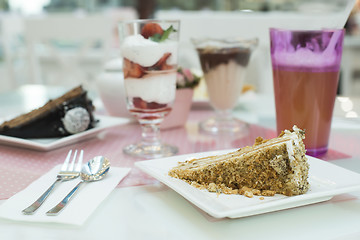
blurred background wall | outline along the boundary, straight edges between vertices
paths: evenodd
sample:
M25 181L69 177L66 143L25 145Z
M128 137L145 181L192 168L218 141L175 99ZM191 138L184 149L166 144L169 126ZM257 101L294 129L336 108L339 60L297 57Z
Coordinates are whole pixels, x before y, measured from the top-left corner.
M104 70L104 66L110 61L118 59L120 54L117 33L117 25L119 21L140 18L166 18L173 17L193 20L195 16L204 22L207 18L222 21L226 19L237 19L243 23L257 19L265 24L269 17L273 18L282 14L300 14L304 17L321 16L328 21L332 20L331 16L345 7L347 0L194 0L190 1L178 0L0 0L0 92L7 91L27 83L68 85L77 81L84 84L92 85L99 73ZM360 0L357 1L346 24L347 32L346 44L347 48L344 53L342 77L343 83L338 91L343 94L360 95L360 4ZM250 72L251 83L256 85L258 90L264 92L272 92L271 81L258 75L259 66L264 65L262 61L270 62L266 59L259 62L253 66L253 76ZM224 26L234 33L237 29L240 34L253 33L262 27L252 29L248 28L240 26ZM181 64L191 67L198 68L196 61L190 60L192 52L186 56ZM257 58L262 58L267 51L266 43L262 53L259 49ZM191 46L184 44L185 48L181 51L186 55ZM222 36L223 33L214 31L211 36ZM193 32L202 31L201 26L192 30ZM51 34L55 35L60 39L51 39ZM84 28L80 25L87 21ZM277 21L283 21L280 17ZM94 34L101 31L101 34Z

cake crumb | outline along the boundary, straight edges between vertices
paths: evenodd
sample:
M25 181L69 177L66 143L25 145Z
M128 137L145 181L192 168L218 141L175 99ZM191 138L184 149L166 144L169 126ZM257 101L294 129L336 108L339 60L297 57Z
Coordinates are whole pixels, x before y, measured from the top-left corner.
M221 188L222 193L227 194L236 194L240 193L238 191L238 189L235 189L229 188L224 186L224 187Z
M249 198L252 198L254 194L253 195L252 191L245 191L244 193L244 197L245 196Z
M247 192L253 191L252 190L252 189L245 186L240 189L239 190L239 194L244 195L246 191Z
M201 190L208 189L203 185L198 183L198 182L193 181L189 183L191 184L190 185L197 188Z
M217 192L217 188L216 184L212 182L212 184L211 182L208 186L208 190L211 192Z
M267 190L263 190L261 193L262 196L274 196L275 195L275 191Z
M261 195L261 191L257 189L252 189L252 192L253 194L259 196L257 195Z
M257 189L253 189L245 186L243 187L242 188L238 190L238 194L244 195L245 196L251 198L255 195L261 195L261 191Z

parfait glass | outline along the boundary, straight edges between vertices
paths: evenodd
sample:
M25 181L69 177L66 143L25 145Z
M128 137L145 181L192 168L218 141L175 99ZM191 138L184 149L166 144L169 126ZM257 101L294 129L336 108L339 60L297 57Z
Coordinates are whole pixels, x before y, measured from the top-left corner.
M233 116L233 109L236 105L241 92L249 60L253 50L257 46L258 42L257 38L247 39L230 38L228 39L212 39L206 38L204 39L193 39L192 41L196 48L204 75L205 80L210 103L215 112L215 116L208 119L200 123L200 129L206 132L215 134L226 133L235 133L246 132L247 124Z
M136 118L140 124L142 130L141 139L139 142L126 146L123 150L126 154L142 158L157 158L169 156L176 154L178 150L177 147L162 143L160 139L160 124L163 120L170 112L175 98L176 88L176 78L178 47L179 27L180 24L178 20L134 20L120 23L119 30L119 35L121 44L120 49L123 60L123 64L124 84L127 104L127 108Z

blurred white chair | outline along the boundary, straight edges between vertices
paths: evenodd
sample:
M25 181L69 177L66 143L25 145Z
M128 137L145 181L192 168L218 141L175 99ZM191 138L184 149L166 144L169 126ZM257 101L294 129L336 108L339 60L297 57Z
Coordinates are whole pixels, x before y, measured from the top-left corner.
M360 95L360 92L356 92L357 88L354 88L354 75L356 71L360 71L360 36L345 36L343 51L342 62L342 72L340 84L341 94L346 96L353 95Z
M17 87L22 84L25 80L26 72L26 62L24 61L26 52L24 43L23 38L23 33L24 29L22 16L15 14L11 14L5 13L0 15L0 38L1 46L3 50L2 55L4 61L1 65L1 85L0 92L8 91Z
M119 22L126 20L133 20L138 18L137 10L131 7L121 7L117 8L113 7L115 8L111 8L104 11L104 15L105 15L111 19L112 23L112 34L113 38L112 40L112 44L115 48L119 48L119 44L118 27ZM116 54L118 55L113 57L119 57L119 53Z
M88 87L93 87L95 77L102 69L104 62L108 59L111 49L111 20L105 16L101 15L77 16L69 14L58 14L56 15L50 15L37 18L29 18L25 19L25 39L28 51L29 69L29 82L41 84L71 86L78 84L82 84Z

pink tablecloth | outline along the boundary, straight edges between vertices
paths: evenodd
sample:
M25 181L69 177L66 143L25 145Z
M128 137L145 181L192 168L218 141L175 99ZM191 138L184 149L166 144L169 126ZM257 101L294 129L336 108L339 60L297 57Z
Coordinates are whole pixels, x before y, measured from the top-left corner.
M135 142L140 138L140 127L136 124L129 124L109 129L104 136L78 143L71 146L67 146L48 152L41 152L4 146L0 146L0 199L6 199L25 188L32 182L48 171L54 166L63 162L69 149L84 149L85 161L97 155L107 156L110 159L112 166L123 167L131 167L132 169L128 176L120 183L118 187L133 186L155 183L157 181L134 167L134 162L142 160L133 158L123 154L122 149L125 145ZM179 150L179 154L183 154L215 150L237 148L253 144L256 137L270 138L275 137L275 131L255 125L249 125L248 131L245 135L227 136L220 136L216 137L200 134L198 130L198 122L209 117L212 113L211 111L200 110L191 112L188 122L185 127L162 131L162 140L170 144L178 146ZM349 156L332 150L323 158L329 160L349 157Z

